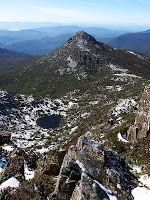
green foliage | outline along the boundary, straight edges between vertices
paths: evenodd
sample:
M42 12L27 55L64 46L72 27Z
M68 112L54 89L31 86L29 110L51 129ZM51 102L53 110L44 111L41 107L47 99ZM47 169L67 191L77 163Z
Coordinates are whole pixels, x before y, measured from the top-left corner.
M119 133L123 134L121 135L127 134L128 127L124 124L120 125L122 126L117 126L116 128L112 129L109 130L104 137L104 139L112 140L117 137L118 132Z
M141 150L137 150L135 147L134 149L132 149L127 157L127 159L128 163L132 165L136 165L140 166L144 164L141 158Z
M122 134L120 135L126 135L127 133L128 127L124 124L121 125L116 127L117 128L111 129L110 129L102 139L106 140L107 138L108 142L107 146L111 148L115 151L119 153L122 156L126 156L126 154L130 149L130 145L129 143L125 143L121 141L118 141L117 134L120 133Z

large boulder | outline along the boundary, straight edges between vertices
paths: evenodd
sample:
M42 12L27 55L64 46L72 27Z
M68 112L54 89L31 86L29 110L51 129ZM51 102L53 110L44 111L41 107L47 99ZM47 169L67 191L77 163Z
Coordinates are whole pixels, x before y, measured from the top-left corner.
M109 199L109 195L113 196L114 198L117 197L117 199L133 199L130 191L134 188L137 181L135 177L131 173L124 159L121 158L117 153L112 150L104 149L102 146L102 142L96 137L91 134L86 134L88 135L81 136L78 141L76 146L71 146L63 161L60 172L55 189L55 193L59 199L65 199L67 193L67 197L75 200L81 200L87 199L85 200Z

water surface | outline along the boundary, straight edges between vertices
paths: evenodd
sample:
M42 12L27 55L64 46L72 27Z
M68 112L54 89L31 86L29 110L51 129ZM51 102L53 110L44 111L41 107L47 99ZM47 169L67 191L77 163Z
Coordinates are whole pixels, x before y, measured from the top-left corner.
M38 125L43 128L47 129L52 128L57 128L61 120L62 116L60 115L53 115L55 114L48 116L39 118L39 120L38 118L36 122L37 124Z

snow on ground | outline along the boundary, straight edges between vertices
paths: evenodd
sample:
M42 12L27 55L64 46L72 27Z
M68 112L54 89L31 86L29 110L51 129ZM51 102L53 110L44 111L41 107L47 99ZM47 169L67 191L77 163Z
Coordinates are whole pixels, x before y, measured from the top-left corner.
M0 91L0 104L4 105L0 111L0 124L5 131L7 126L7 130L11 135L11 139L15 145L19 147L26 148L31 148L37 152L43 153L54 149L58 148L64 144L66 144L69 138L69 133L76 134L76 132L71 128L78 126L79 121L80 121L84 118L88 118L92 114L93 110L89 113L89 109L91 106L95 106L100 103L101 95L92 97L92 99L88 92L83 94L79 90L75 90L68 93L61 98L53 99L53 100L47 97L43 99L37 99L31 95L32 96L20 95L14 96L4 91ZM59 126L55 129L45 129L37 125L36 120L44 116L49 116L53 114L60 115L62 116L62 120ZM80 105L83 100L89 98L91 103L88 103L84 105Z
M71 134L79 127L77 126L75 127L73 127L69 133L70 134Z
M146 200L150 200L150 190L144 187L137 187L132 190L132 194L134 198L134 200L143 200L141 199Z
M14 150L14 147L10 145L6 145L2 147L3 149L4 150L8 152L10 152Z
M118 72L113 74L118 77L116 80L116 81L121 80L123 81L124 79L127 80L127 78L142 78L139 76L135 76L137 75L131 74L130 75L129 70L122 68L118 66L116 66L112 64L109 65L109 66L111 70L115 71L113 72Z
M86 113L82 113L81 116L83 118L85 118L89 116L91 114L87 112Z
M18 188L19 186L19 182L16 178L12 177L11 178L7 180L0 185L0 190L2 190L8 187Z
M141 178L138 179L143 185L148 187L150 190L150 177L146 174L139 177Z
M117 134L118 140L123 142L128 143L128 141L122 137L121 133L119 133Z
M25 163L24 166L24 172L25 180L33 179L34 177L34 170L29 169L27 165Z
M130 99L120 99L117 104L115 108L113 109L113 113L112 114L116 116L122 113L123 112L129 111L129 110L131 107L136 105L136 101L134 99L128 98Z
M94 182L98 185L99 185L100 188L105 191L108 196L110 200L117 200L117 198L113 195L111 191L107 189L101 184L97 181L95 179Z
M68 104L68 109L70 109L75 106L78 106L78 104L70 101Z
M94 105L98 104L100 102L98 101L94 101L92 102L93 101L89 102L89 104Z
M132 168L131 172L133 173L137 173L140 174L142 170L142 167L140 166L133 165Z
M145 175L141 175L138 179L139 182L140 180L140 185L132 190L132 194L134 198L134 200L141 200L141 199L145 200L149 200L150 198L150 178L146 173ZM133 166L132 174L133 173L141 173L141 171L142 167L137 166Z
M115 65L111 64L109 65L110 69L114 70L112 71L117 71L121 73L127 73L128 71L128 70Z
M120 91L122 90L122 86L118 85L114 86L106 86L106 89L108 90L117 91L115 90Z
M138 54L132 51L126 51L129 53L139 57L140 58L144 60L144 56Z

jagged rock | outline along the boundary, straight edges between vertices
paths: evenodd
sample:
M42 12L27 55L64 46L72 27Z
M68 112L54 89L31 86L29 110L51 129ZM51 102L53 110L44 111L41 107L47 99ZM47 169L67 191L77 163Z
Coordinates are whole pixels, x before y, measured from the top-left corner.
M10 142L10 134L5 132L0 132L0 146L4 145L5 144L9 144Z
M135 121L135 125L130 127L128 131L127 138L128 140L132 142L136 142L139 139L146 138L148 135L150 131L150 85L148 86L146 86L143 93L139 104L139 108L137 113Z
M68 197L75 200L78 199L107 199L108 194L107 194L103 190L97 183L102 184L106 188L111 190L112 195L116 195L117 199L133 199L132 195L130 190L134 188L136 182L136 178L131 174L125 161L125 160L120 157L117 153L112 150L108 150L103 148L100 140L92 135L88 134L80 137L78 141L76 146L71 146L68 152L65 156L62 165L54 193L55 192L61 200L66 193L70 196ZM93 188L93 182L97 189Z

